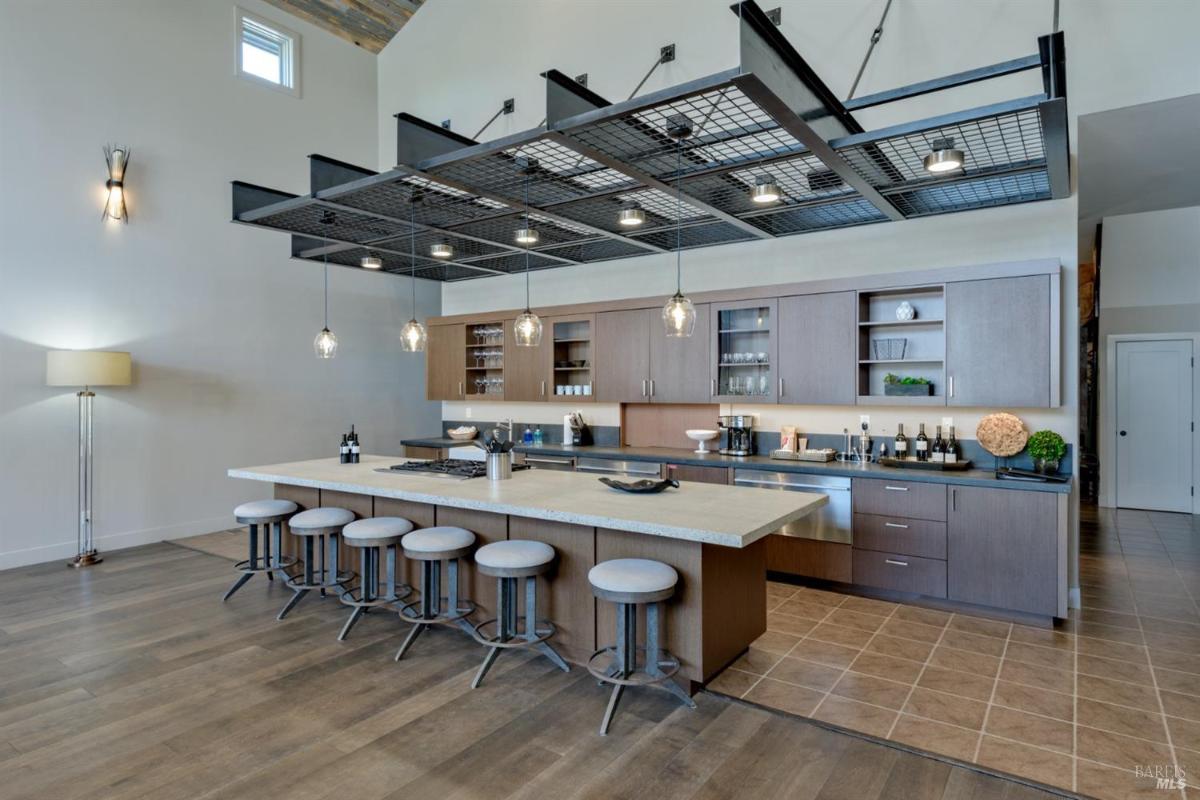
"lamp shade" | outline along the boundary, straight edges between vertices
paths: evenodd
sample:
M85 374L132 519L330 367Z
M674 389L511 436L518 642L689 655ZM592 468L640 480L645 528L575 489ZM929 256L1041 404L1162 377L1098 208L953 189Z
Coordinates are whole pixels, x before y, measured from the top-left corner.
M46 369L46 386L122 386L131 384L131 358L129 352L103 351L52 350L47 352Z

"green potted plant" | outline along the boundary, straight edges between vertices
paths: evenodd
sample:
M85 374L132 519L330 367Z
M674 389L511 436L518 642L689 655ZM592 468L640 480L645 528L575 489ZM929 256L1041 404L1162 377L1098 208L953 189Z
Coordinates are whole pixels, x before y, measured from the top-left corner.
M1034 463L1036 470L1044 474L1056 474L1059 470L1060 462L1066 451L1066 443L1058 433L1047 430L1040 430L1031 435L1027 444L1027 449Z
M906 376L902 378L894 373L888 373L884 379L884 396L928 396L932 394L933 385L927 378Z

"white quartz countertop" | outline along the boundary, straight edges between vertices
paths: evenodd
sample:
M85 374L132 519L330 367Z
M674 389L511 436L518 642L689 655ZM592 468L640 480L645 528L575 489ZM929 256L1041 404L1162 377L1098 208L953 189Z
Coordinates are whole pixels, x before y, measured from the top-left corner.
M619 530L739 548L744 547L813 511L828 501L824 494L782 491L689 482L657 494L641 495L618 492L600 483L594 475L548 470L514 470L512 479L492 482L483 477L465 480L411 473L384 473L376 470L408 460L400 457L363 455L359 464L342 464L331 458L228 470L229 477L368 495Z

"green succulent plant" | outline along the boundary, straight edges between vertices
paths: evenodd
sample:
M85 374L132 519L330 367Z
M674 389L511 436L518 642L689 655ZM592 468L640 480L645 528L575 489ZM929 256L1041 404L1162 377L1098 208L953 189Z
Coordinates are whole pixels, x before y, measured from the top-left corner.
M1037 460L1056 461L1061 460L1066 451L1066 444L1062 436L1055 432L1047 430L1040 430L1031 435L1027 443L1027 449L1031 457Z
M906 376L902 378L894 373L888 373L884 379L884 384L897 385L927 385L931 383L928 379L921 377Z

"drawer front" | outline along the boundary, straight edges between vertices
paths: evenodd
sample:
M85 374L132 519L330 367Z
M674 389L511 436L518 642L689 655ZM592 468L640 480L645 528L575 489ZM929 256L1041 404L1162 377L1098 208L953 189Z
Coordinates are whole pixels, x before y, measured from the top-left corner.
M863 514L854 514L853 543L855 548L875 551L897 553L928 558L946 560L946 523L919 519Z
M942 598L946 597L947 581L947 569L945 561L906 555L854 549L852 558L853 580L855 584Z
M854 510L859 513L946 522L947 485L883 479L871 479L855 478L852 485Z

